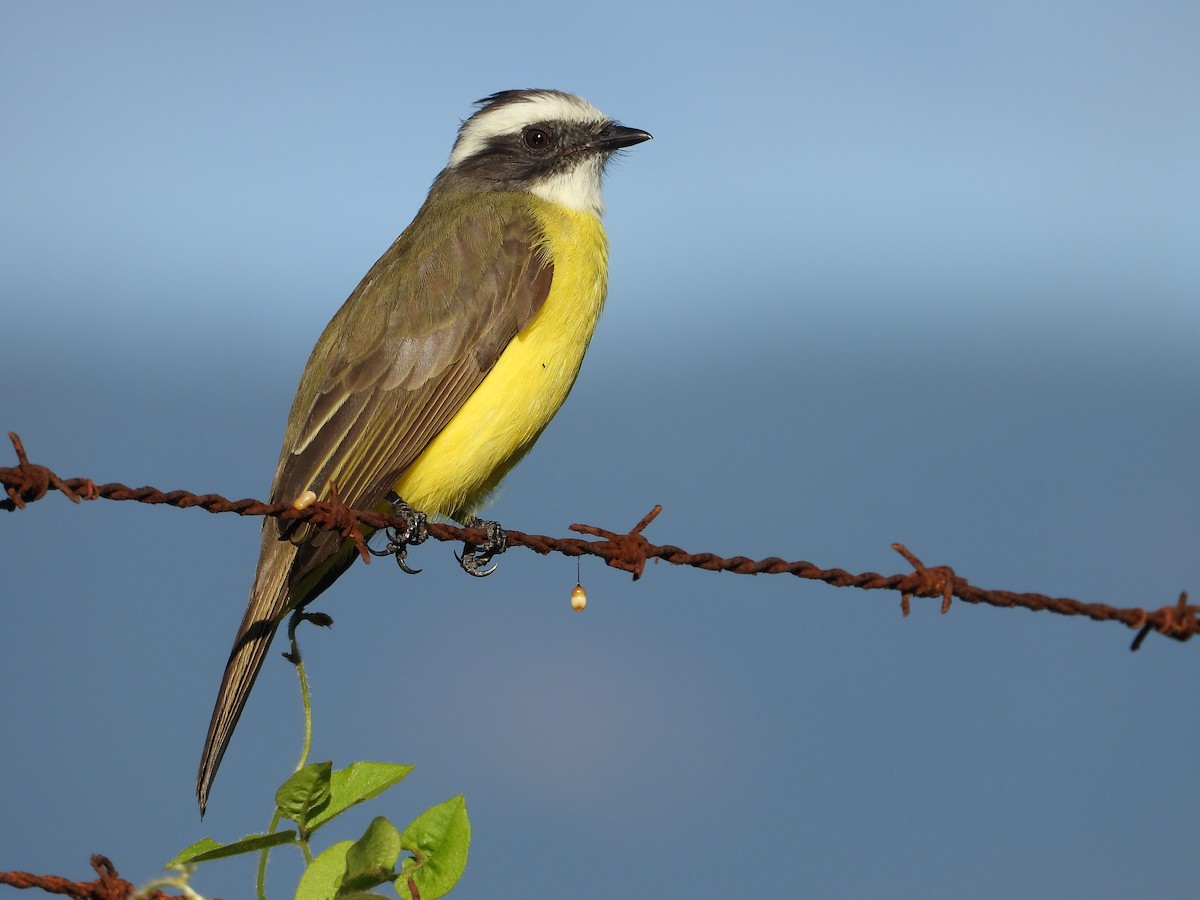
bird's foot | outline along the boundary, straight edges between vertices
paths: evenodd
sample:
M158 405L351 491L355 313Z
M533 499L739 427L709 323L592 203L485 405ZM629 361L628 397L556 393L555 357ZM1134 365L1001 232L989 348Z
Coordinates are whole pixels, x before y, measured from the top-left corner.
M368 547L371 554L378 557L394 556L399 567L407 574L417 574L422 570L410 568L407 563L408 548L423 543L428 537L427 516L415 510L401 498L394 494L388 494L387 501L391 506L394 515L404 518L407 526L403 531L390 526L383 531L388 542L381 551Z
M495 571L497 565L488 565L496 555L503 553L507 548L507 535L498 522L474 518L464 523L467 527L482 530L487 534L486 540L479 544L465 542L463 555L455 555L464 571L473 576L484 577Z

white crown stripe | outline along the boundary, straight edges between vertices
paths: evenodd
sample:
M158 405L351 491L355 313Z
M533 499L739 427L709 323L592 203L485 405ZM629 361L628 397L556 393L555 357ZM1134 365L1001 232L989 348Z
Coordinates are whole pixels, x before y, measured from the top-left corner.
M463 124L449 159L448 166L452 167L482 150L495 137L518 132L529 124L555 121L579 124L594 124L608 121L608 117L582 98L572 95L546 91L529 93L526 97L479 110Z

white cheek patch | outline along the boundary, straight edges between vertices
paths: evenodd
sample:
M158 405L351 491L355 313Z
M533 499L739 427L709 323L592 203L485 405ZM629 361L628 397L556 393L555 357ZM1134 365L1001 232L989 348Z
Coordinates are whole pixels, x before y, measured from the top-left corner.
M539 180L529 187L529 192L544 200L583 212L592 212L598 216L604 214L604 205L601 192L601 176L604 162L597 156L580 160L574 167Z
M584 99L574 95L546 91L530 93L526 98L479 111L463 124L449 159L448 167L452 167L484 149L491 140L499 136L515 134L527 125L538 122L558 121L584 125L607 122L607 117Z

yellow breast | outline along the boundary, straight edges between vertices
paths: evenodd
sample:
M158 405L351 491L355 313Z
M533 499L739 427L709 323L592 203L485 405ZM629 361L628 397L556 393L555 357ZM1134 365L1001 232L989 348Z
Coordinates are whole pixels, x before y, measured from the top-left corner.
M448 515L460 520L474 513L509 470L523 457L563 403L575 381L606 297L607 239L599 218L591 212L577 212L530 196L531 209L543 230L546 249L554 263L553 281L545 303L529 325L513 339L471 397L398 480L394 491L416 509L435 515Z

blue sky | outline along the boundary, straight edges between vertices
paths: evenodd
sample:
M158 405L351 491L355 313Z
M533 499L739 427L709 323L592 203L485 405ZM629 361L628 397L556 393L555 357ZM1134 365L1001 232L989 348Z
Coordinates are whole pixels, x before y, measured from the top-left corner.
M1200 244L1198 9L1192 3L610 4L515 4L6 4L0 12L2 121L0 430L20 432L33 458L64 474L252 497L267 494L290 397L312 343L334 310L416 210L474 100L503 87L550 86L579 92L613 116L656 135L610 167L606 194L612 251L609 304L573 396L490 510L518 530L562 535L573 521L624 530L661 502L649 538L693 550L799 559L855 570L903 571L893 540L981 585L1157 608L1200 586L1197 558ZM587 613L568 611L575 561L513 550L486 581L467 580L444 545L418 551L414 579L378 563L352 571L322 599L334 630L304 637L315 694L315 759L415 762L406 783L345 825L347 837L379 813L400 821L463 791L476 830L462 896L1187 897L1186 860L1192 849L1199 777L1186 762L1200 735L1185 699L1196 647L1153 638L1135 655L1123 627L958 604L944 618L926 601L902 621L896 598L771 577L746 578L651 566L641 581L586 563ZM87 877L87 854L106 852L128 879L146 881L180 848L207 834L226 840L266 826L272 792L298 754L300 719L291 668L267 663L199 824L191 786L210 707L255 567L257 521L105 502L76 507L54 496L5 517L0 761L1 867ZM194 882L205 896L248 896L250 866L216 862ZM295 865L280 861L272 895L284 896Z

